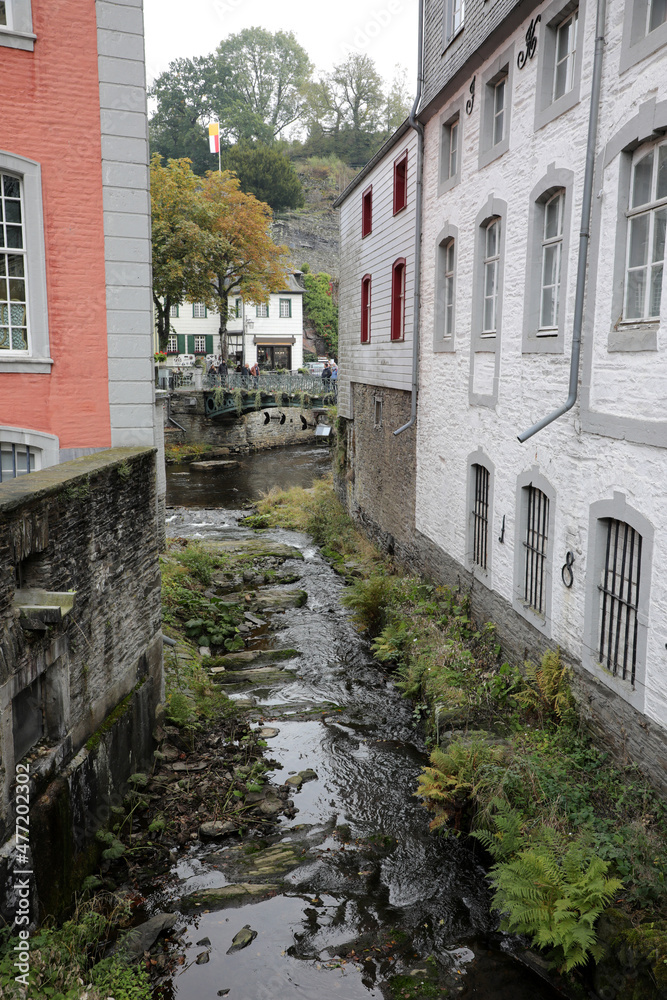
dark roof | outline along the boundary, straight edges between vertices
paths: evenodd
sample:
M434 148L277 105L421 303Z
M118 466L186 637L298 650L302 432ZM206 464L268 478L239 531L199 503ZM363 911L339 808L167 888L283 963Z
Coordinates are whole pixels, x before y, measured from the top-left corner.
M410 129L409 121L407 118L393 134L381 147L354 178L333 204L334 209L339 207L352 191L358 187L377 163L382 160L392 147L397 144Z

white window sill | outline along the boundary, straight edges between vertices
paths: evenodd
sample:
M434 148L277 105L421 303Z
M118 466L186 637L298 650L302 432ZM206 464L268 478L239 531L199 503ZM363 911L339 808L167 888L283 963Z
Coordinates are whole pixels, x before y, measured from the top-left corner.
M0 373L19 373L42 374L50 374L52 365L54 364L53 359L49 358L20 356L16 356L12 358L7 357L5 358L0 357Z
M608 353L625 352L658 351L658 333L659 321L655 320L646 321L632 321L621 323L616 327L610 330L608 341Z
M4 26L0 26L0 46L8 47L31 51L34 51L34 43L38 37L34 33L15 30Z

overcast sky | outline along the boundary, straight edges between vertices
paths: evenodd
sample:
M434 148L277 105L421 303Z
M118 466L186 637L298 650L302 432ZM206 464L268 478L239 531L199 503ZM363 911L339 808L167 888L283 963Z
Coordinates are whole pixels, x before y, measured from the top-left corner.
M280 30L292 31L319 71L328 71L351 52L368 53L374 61L379 72L388 81L392 80L397 62L407 70L410 94L414 94L416 86L418 0L335 0L331 3L314 0L290 3L278 0L190 0L185 6L182 0L144 0L147 73L149 83L176 58L204 55L214 50L220 40L247 27L258 26L273 32Z

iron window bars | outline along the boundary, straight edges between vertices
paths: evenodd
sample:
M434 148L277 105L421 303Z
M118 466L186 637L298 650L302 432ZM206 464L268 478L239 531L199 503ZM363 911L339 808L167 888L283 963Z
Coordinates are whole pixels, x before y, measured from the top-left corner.
M636 668L638 624L637 615L640 579L642 536L627 523L610 518L607 522L605 562L599 587L601 597L600 624L599 660L614 676L618 676L634 685Z
M473 518L473 562L483 569L487 569L488 545L489 499L489 487L490 475L488 469L476 463L473 467L475 474L475 483L474 502L472 514Z
M0 446L0 483L34 471L36 467L34 450L31 451L30 446L24 445L9 444L3 442Z
M524 585L524 600L527 605L543 616L546 609L546 592L545 585L549 513L549 500L545 494L537 488L531 485L527 487L528 501L526 536L524 546L526 551Z

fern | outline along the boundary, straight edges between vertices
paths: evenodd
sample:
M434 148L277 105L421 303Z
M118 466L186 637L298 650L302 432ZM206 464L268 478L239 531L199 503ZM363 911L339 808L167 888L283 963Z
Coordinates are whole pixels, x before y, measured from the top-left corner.
M589 955L598 958L602 950L596 943L595 920L622 886L621 880L607 877L608 863L590 854L590 848L580 839L564 847L553 831L543 830L544 841L523 849L513 860L498 862L491 871L491 878L496 890L493 899L494 907L504 913L503 928L530 936L534 944L542 948L552 948L555 962L563 972L586 963Z
M456 830L461 829L464 820L472 819L479 808L492 798L491 790L501 783L508 753L507 748L474 741L469 744L455 739L445 751L437 747L431 753L430 760L433 767L425 767L418 780L417 796L422 798L427 809L435 815L429 826L433 831L449 824Z
M541 716L555 716L563 722L574 714L574 701L570 688L571 669L562 661L559 648L555 651L546 651L539 666L529 661L525 665L527 685L519 696L520 705L525 709L535 711Z
M490 828L481 828L472 832L472 836L479 840L495 861L502 861L508 859L519 851L525 841L524 833L525 819L522 813L511 806L505 799L494 796L491 800L484 819L489 822Z

